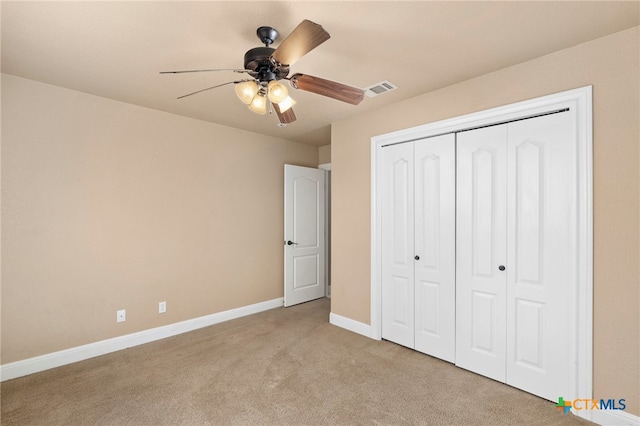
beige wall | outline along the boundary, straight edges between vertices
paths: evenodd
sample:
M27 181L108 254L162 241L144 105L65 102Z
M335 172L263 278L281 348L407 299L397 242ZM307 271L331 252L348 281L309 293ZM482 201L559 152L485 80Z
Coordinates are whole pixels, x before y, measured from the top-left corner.
M283 297L283 163L316 167L318 160L318 148L160 112L10 76L2 75L2 363L7 363L51 352L272 299ZM127 308L127 322L115 324L116 309ZM167 314L157 314L159 301L167 301Z
M326 146L319 147L319 157L318 164L322 164L331 163L331 145L324 145Z
M640 416L640 320L639 316L640 250L639 235L640 179L639 175L640 109L639 27L628 30L395 104L332 125L332 312L368 324L370 319L370 138L376 135L587 85L593 85L594 155L594 396L600 398L626 398L628 412Z

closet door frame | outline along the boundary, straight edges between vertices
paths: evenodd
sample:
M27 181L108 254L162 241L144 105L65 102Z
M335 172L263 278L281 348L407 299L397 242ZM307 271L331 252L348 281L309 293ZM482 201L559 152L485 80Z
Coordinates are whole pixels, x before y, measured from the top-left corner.
M567 109L571 117L573 142L577 157L577 225L578 245L576 279L571 291L574 296L570 308L574 313L572 323L568 324L567 335L571 340L572 363L577 367L572 369L571 382L572 395L561 395L567 400L592 397L593 333L593 156L592 129L592 85L502 106L377 136L371 138L371 313L369 334L372 339L381 340L381 249L380 245L381 225L379 212L381 208L379 188L380 150L387 145L409 142L434 136L532 117ZM588 410L581 410L577 415L589 419L592 413Z

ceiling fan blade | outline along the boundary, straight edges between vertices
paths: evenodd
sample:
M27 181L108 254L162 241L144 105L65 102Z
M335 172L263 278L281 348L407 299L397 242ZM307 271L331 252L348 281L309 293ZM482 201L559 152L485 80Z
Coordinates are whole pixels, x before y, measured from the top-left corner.
M250 70L240 69L202 69L198 70L190 70L168 71L164 71L159 73L162 74L173 74L186 73L207 72L229 71L230 71L238 73L245 73L254 72Z
M320 25L308 20L303 20L281 43L272 55L272 59L278 63L284 65L291 65L299 60L303 56L330 38L329 33Z
M280 123L284 124L288 124L293 123L297 119L294 112L292 108L290 108L283 112L281 112L279 107L276 103L272 104L280 122Z
M290 79L291 84L294 88L314 93L325 96L354 105L358 105L364 98L364 90L332 81L304 74L294 74Z
M250 79L244 79L246 80L233 81L220 84L203 89L178 97L177 99L180 99L193 95L209 90L227 85L232 84L236 84L247 81L253 81Z

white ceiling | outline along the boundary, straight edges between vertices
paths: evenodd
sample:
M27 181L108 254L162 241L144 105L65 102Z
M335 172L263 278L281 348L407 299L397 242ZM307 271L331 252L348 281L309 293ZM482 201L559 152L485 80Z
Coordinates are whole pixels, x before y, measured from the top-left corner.
M640 24L640 1L438 2L434 1L284 2L153 1L105 2L17 2L1 1L2 72L129 103L269 135L320 146L330 143L330 124L355 114L405 99L631 27ZM273 26L280 32L274 47L305 18L322 25L332 37L292 66L291 73L299 72L363 88L386 79L399 86L398 90L373 98L367 98L357 107L321 96L291 89L298 121L285 128L278 127L276 115L257 116L238 100L231 85L178 100L178 96L217 84L238 79L239 74L226 72L171 75L160 75L158 71L211 68L242 68L244 52L262 45L254 33L259 26Z

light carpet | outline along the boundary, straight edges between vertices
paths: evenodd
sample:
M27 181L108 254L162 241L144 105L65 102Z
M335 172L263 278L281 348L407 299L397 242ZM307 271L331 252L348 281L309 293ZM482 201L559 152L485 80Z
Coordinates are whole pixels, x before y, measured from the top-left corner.
M316 425L370 425L586 425L593 424L570 414L564 414L554 407L554 403L456 367L451 364L385 341L376 341L328 324L330 300L322 299L289 308L279 308L99 357L5 382L1 386L1 425Z

